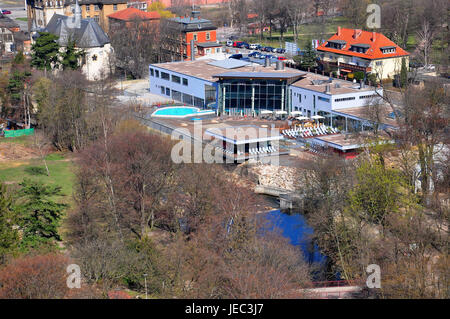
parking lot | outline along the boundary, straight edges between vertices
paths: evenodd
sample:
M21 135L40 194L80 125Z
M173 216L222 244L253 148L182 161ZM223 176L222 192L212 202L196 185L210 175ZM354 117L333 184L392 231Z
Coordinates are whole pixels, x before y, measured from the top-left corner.
M284 61L293 63L293 60L285 53L283 54L271 52L266 52L259 50L255 50L249 49L224 46L223 48L224 52L225 52L229 54L242 54L244 58L249 58L251 62L264 63L265 58L253 57L249 57L248 55L254 52L256 52L265 56L269 55L272 62L276 60L280 57L287 59Z

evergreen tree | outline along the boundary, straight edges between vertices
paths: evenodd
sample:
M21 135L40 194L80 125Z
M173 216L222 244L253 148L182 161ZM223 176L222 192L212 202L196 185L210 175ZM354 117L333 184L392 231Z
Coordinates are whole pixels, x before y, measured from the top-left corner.
M61 62L63 69L70 69L75 70L79 68L80 66L80 62L79 64L80 58L86 54L82 51L76 48L75 43L75 41L69 40L67 45L63 53L61 53L61 58L62 58Z
M307 46L306 44L305 52L301 60L300 66L304 68L312 68L316 67L316 63L317 57L316 51L312 48L312 44L311 41L307 41Z
M45 69L50 71L52 67L57 65L58 61L59 48L60 48L59 44L57 43L58 37L50 33L46 32L39 32L39 36L36 41L32 46L32 56L31 65L41 70Z
M21 188L18 194L17 203L14 208L19 218L19 224L23 232L23 236L21 244L21 248L34 248L44 244L51 244L56 240L61 240L58 230L61 216L63 211L68 205L55 202L52 198L61 195L61 187L45 185L42 183L26 179L20 184Z
M12 202L11 197L7 194L7 190L5 186L0 182L0 265L4 263L6 256L14 251L18 246L19 238L17 230L13 227L17 225L16 223L15 216L11 210Z

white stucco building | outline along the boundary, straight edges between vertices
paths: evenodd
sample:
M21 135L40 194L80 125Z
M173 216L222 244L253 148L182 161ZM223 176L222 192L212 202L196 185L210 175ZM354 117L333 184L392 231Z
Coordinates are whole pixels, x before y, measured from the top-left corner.
M82 66L82 71L88 80L94 81L110 74L112 66L113 52L109 38L94 19L82 19L80 6L76 3L74 16L70 17L58 14L53 15L44 31L58 36L58 42L62 49L71 41L74 41L76 47L85 52L85 55L81 62Z

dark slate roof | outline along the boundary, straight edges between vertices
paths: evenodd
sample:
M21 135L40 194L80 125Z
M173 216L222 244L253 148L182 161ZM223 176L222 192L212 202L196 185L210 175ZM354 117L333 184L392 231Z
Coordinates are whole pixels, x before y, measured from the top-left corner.
M213 25L211 21L206 19L189 17L178 17L174 18L170 18L169 21L170 21L177 24L181 27L181 31L189 32L205 30L215 30L218 28L217 27Z
M213 47L221 47L222 45L222 44L214 42L205 42L201 43L197 43L197 46L200 47L208 48Z
M101 47L110 42L108 37L95 20L91 19L81 19L81 24L80 28L72 28L67 25L67 21L74 18L57 14L54 14L48 24L44 31L51 33L59 37L58 43L62 46L67 45L67 41L71 39L75 41L77 47L84 48Z
M10 18L5 15L4 15L0 13L0 27L3 27L8 29L15 28L19 28L19 25L14 21Z

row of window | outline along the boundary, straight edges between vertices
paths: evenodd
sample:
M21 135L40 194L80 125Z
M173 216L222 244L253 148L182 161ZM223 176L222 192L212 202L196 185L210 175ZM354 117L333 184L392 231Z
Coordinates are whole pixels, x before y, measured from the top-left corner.
M341 102L346 101L355 100L355 97L345 97L347 98L342 98L334 99L334 102Z
M359 96L359 99L366 99L375 98L379 96L376 94L371 95Z
M172 75L171 77L171 81L178 84L183 84L184 86L188 86L188 79L179 77L180 76ZM150 76L155 77L160 77L160 73L159 70L156 70L152 68L150 68ZM161 71L161 78L165 80L170 81L170 74L169 74L165 72Z

